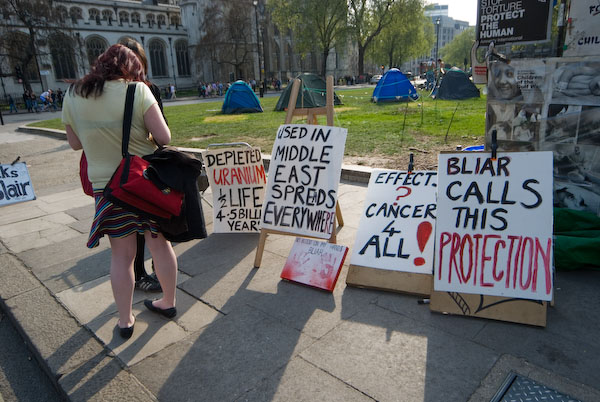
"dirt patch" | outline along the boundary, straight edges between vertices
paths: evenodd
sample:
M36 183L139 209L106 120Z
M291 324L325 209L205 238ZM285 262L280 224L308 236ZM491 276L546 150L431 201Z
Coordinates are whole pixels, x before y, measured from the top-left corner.
M456 151L459 147L466 148L467 146L480 145L473 139L464 139L466 142L460 144L456 143L441 144L430 141L428 137L418 138L419 147L408 147L404 149L400 153L393 155L370 155L344 156L344 164L365 166L369 167L404 170L408 169L411 152L413 155L414 170L436 170L438 165L438 153L446 151Z

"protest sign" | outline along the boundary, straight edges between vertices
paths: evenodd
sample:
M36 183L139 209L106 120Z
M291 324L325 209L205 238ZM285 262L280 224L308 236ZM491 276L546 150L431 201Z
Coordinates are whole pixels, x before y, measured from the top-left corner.
M265 200L263 204L261 228L326 239L332 237L336 215L337 193L340 176L347 130L339 127L285 124L278 129L271 157Z
M578 0L569 4L568 17L568 25L566 30L565 45L565 49L562 56L595 56L600 54L600 3L596 0Z
M26 164L21 162L22 163L8 164L0 164L0 206L26 201L33 200L36 198L34 192L30 179L29 173Z
M552 207L552 152L547 152L500 153L495 161L487 153L466 153L440 154L438 166L438 190L436 232L436 259L434 273L434 287L435 291L457 292L548 301L552 299L553 284L552 245L553 212Z
M478 0L478 17L476 33L476 38L482 46L493 42L497 45L507 43L526 43L550 40L552 1L495 0Z
M213 220L215 233L246 232L258 232L260 228L261 213L266 183L266 177L260 149L255 147L229 147L227 148L216 148L203 151L202 155L213 196Z
M310 239L300 238L296 238L293 246L287 259L281 275L281 278L326 290L333 292L344 261L348 251L348 247Z
M364 211L359 224L350 264L387 270L432 274L434 245L433 232L435 226L437 171L416 171L411 173L403 171L375 169L371 174L368 190L364 205Z

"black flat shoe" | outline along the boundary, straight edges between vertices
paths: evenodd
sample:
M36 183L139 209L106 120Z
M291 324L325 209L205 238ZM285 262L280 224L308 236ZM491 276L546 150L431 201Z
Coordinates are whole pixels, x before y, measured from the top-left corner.
M167 318L172 318L176 316L177 312L176 308L175 307L164 309L159 308L153 305L153 301L151 300L146 299L145 301L144 299L144 304L147 309L151 311L162 315Z
M122 338L127 339L131 338L132 335L134 331L134 328L135 322L129 327L119 327L117 323L117 327L119 328L119 333Z

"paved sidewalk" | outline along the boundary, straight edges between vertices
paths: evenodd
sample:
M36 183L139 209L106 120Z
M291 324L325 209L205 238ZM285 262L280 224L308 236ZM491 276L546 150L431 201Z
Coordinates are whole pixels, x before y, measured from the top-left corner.
M117 318L108 276L110 252L106 238L96 250L84 247L93 212L92 200L75 185L39 197L33 201L0 208L0 306L25 335L52 380L70 401L488 401L512 370L583 401L600 401L600 344L600 271L558 272L556 280L555 307L549 309L546 328L431 313L415 296L345 286L348 258L333 294L282 281L278 278L294 238L290 236L269 235L260 269L252 268L259 235L253 234L212 234L212 209L204 204L210 236L206 239L175 245L179 266L177 319L168 320L146 311L141 300L153 296L136 290L134 297L134 310L137 320L132 340L123 341L116 330ZM338 243L352 247L366 191L366 185L343 179L339 199L345 224L338 233Z

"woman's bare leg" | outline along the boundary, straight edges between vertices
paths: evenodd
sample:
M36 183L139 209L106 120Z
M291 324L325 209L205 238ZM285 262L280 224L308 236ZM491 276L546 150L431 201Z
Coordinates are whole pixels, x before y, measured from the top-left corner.
M159 233L157 239L151 236L150 232L146 231L145 234L146 243L151 253L155 266L157 277L161 285L163 292L163 297L153 303L157 308L165 309L175 307L176 301L177 259L170 242L165 239L163 235Z
M136 253L136 235L132 234L123 238L115 238L109 237L111 246L111 263L110 276L112 289L119 316L119 321L118 325L121 327L129 327L133 324L135 320L132 314L132 302L134 287L134 280L133 263Z

